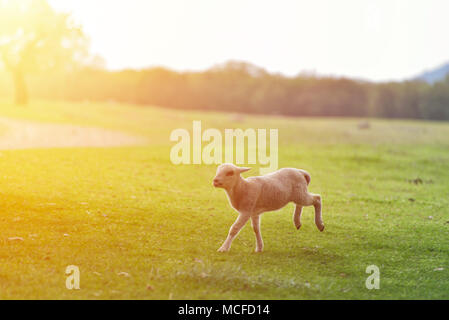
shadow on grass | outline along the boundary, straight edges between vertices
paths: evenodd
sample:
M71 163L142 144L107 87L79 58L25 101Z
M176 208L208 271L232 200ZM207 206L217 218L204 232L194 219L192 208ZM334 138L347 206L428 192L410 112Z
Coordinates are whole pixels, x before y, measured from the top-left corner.
M170 274L166 274L163 278L169 278L170 282L178 286L181 284L190 290L203 290L203 292L214 292L218 294L237 292L243 292L262 293L268 290L285 289L294 291L300 297L306 297L318 293L319 287L309 284L306 273L301 272L305 269L314 272L321 269L327 269L331 265L340 263L341 259L338 255L326 253L317 248L304 248L295 252L287 250L267 251L263 253L246 253L232 252L225 254L218 254L205 258L198 258L193 262L185 264L177 270ZM284 267L279 268L280 264Z

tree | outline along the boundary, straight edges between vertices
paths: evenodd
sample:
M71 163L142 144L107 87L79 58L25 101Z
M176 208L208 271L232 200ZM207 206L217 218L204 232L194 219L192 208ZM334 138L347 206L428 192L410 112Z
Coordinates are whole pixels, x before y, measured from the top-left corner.
M15 104L24 105L28 103L28 92L25 79L25 75L30 72L62 68L70 68L85 57L87 50L87 40L80 26L76 25L69 14L56 12L45 0L2 0L0 4L0 56L6 69L11 73L15 89Z

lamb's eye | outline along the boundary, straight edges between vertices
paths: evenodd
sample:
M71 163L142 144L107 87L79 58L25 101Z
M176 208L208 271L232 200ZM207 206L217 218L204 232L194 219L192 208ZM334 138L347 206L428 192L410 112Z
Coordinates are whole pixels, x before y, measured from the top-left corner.
M229 172L225 175L228 176L233 176L234 174L234 172L232 171L230 172Z

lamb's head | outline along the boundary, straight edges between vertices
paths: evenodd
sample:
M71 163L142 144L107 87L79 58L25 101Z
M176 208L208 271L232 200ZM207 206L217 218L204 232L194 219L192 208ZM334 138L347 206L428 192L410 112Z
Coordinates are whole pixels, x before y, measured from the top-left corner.
M232 164L223 164L218 167L217 171L216 176L213 181L214 187L218 188L229 189L233 188L240 178L240 174L246 172L250 170L250 168L238 167Z

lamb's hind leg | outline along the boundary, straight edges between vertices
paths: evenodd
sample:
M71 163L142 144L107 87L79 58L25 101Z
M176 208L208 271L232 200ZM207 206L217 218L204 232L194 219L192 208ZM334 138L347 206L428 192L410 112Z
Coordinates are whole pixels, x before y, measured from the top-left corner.
M297 204L296 205L295 211L293 217L294 224L298 231L300 229L302 225L301 222L301 216L303 208L301 205Z
M317 227L321 232L325 230L325 226L322 220L322 205L321 196L319 195L311 194L309 193L306 200L306 204L304 205L310 206L314 205L315 211L315 222Z
M319 195L312 195L313 199L313 205L315 209L315 221L316 225L320 232L323 232L325 228L325 226L322 219L322 203L321 196Z

